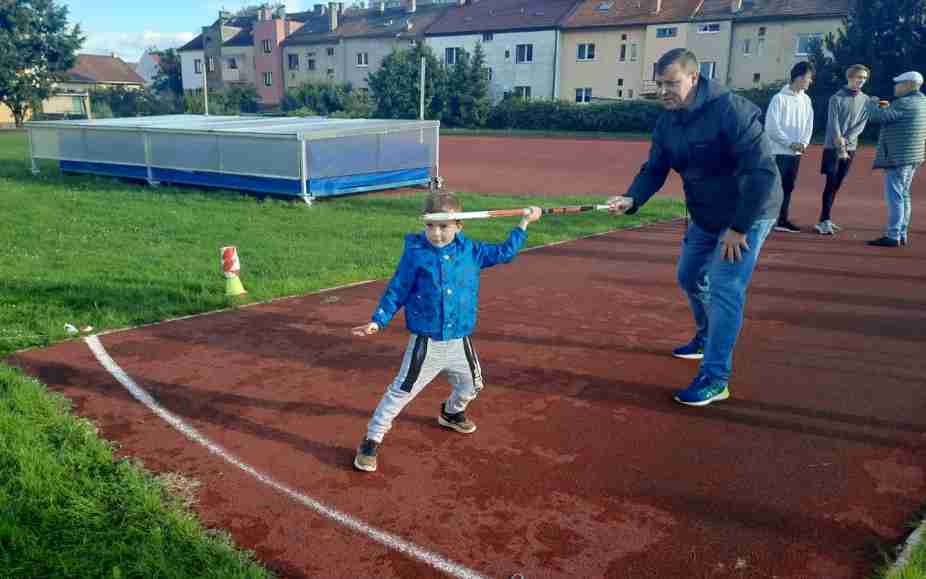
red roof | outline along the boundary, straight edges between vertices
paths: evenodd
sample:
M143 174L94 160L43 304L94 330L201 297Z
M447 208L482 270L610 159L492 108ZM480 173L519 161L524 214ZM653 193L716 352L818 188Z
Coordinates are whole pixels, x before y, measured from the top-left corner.
M66 79L73 82L94 83L126 83L143 85L144 81L129 64L116 57L86 54L78 54L76 65L64 73Z
M428 29L426 35L472 34L472 33L556 28L562 20L576 4L578 0L482 0L469 2L465 5L452 7Z
M844 16L848 14L851 0L742 0L741 9L734 14L731 10L732 0L705 0L703 5L697 16L710 18L731 17L735 19L768 18L768 19L783 18L835 16Z
M563 24L565 28L574 28L636 25L683 21L692 18L702 0L662 0L658 13L656 9L658 2L654 0L586 0L581 2ZM730 0L726 0L729 9Z

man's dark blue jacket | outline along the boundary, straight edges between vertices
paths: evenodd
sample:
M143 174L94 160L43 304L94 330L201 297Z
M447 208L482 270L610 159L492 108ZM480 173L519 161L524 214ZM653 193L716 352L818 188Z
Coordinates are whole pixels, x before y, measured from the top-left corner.
M635 206L627 213L634 213L663 186L670 169L676 170L682 177L687 207L694 222L707 231L717 234L728 227L745 234L758 219L777 218L782 200L781 179L765 133L759 108L715 82L701 78L698 84L695 100L690 108L664 112L659 118L653 133L649 158L633 182L627 195L633 197Z

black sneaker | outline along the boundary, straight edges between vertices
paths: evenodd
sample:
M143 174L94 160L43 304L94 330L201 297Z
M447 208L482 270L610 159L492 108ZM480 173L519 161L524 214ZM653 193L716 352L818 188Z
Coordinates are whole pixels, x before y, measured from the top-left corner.
M377 452L379 443L365 437L358 449L353 465L356 469L368 472L373 472L377 470Z
M899 240L884 236L877 239L867 241L866 244L870 246L885 247L900 247L900 242Z
M800 227L787 220L783 221L779 221L774 228L775 231L780 231L785 232L796 233L801 231Z
M460 412L452 414L445 413L445 403L442 403L440 413L438 417L438 422L440 426L465 434L469 434L475 432L477 428L473 422L466 419L465 412Z

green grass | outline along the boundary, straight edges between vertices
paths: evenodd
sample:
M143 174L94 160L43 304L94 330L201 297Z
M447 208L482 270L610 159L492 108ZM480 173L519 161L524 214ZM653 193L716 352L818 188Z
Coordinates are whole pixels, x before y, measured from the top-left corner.
M68 414L68 402L60 395L50 395L42 384L0 364L0 573L3 577L110 578L258 578L271 576L243 552L236 551L225 534L206 532L175 495L165 493L165 485L127 460L114 460L111 446L98 438L93 424Z
M40 177L30 175L24 133L0 132L0 359L22 348L45 346L65 338L64 324L91 325L99 330L129 326L227 307L218 251L222 245L238 245L248 300L261 300L390 275L400 255L404 234L421 228L418 220L423 194L362 196L322 202L310 208L300 203L258 199L233 193L167 188L155 189L105 178L62 176L52 163L43 163ZM92 424L69 413L67 401L14 369L0 364L0 576L73 578L269 577L245 552L235 550L226 536L202 529L180 498L175 479L156 478L136 463L114 459L110 445L98 438ZM639 217L617 218L594 213L546 218L530 227L529 246L603 232L615 227L676 217L684 210L679 202L662 198L649 204ZM466 209L583 203L600 199L584 197L536 199L463 194ZM496 220L467 224L467 232L476 238L502 240L517 220Z
M921 535L921 540L912 550L907 564L901 568L892 571L891 565L886 565L877 575L877 579L926 579L926 535ZM922 517L926 516L926 507L920 509L915 525L923 524L924 519Z

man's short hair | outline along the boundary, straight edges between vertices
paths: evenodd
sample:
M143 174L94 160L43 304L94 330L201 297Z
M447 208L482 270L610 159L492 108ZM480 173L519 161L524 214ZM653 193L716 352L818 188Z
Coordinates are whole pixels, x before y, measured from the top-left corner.
M794 65L791 70L790 75L790 80L793 81L799 78L804 76L808 73L815 74L815 69L812 63L808 61L801 61Z
M427 196L424 206L423 213L431 213L458 212L462 211L462 204L458 198L452 193L446 192L439 192Z
M860 73L863 72L870 77L871 73L870 69L866 66L862 64L854 64L847 69L846 74L847 77L856 76Z
M662 75L672 65L677 63L680 67L689 72L698 72L699 68L697 58L694 53L687 49L683 48L676 48L665 53L656 63L656 71L658 75Z

